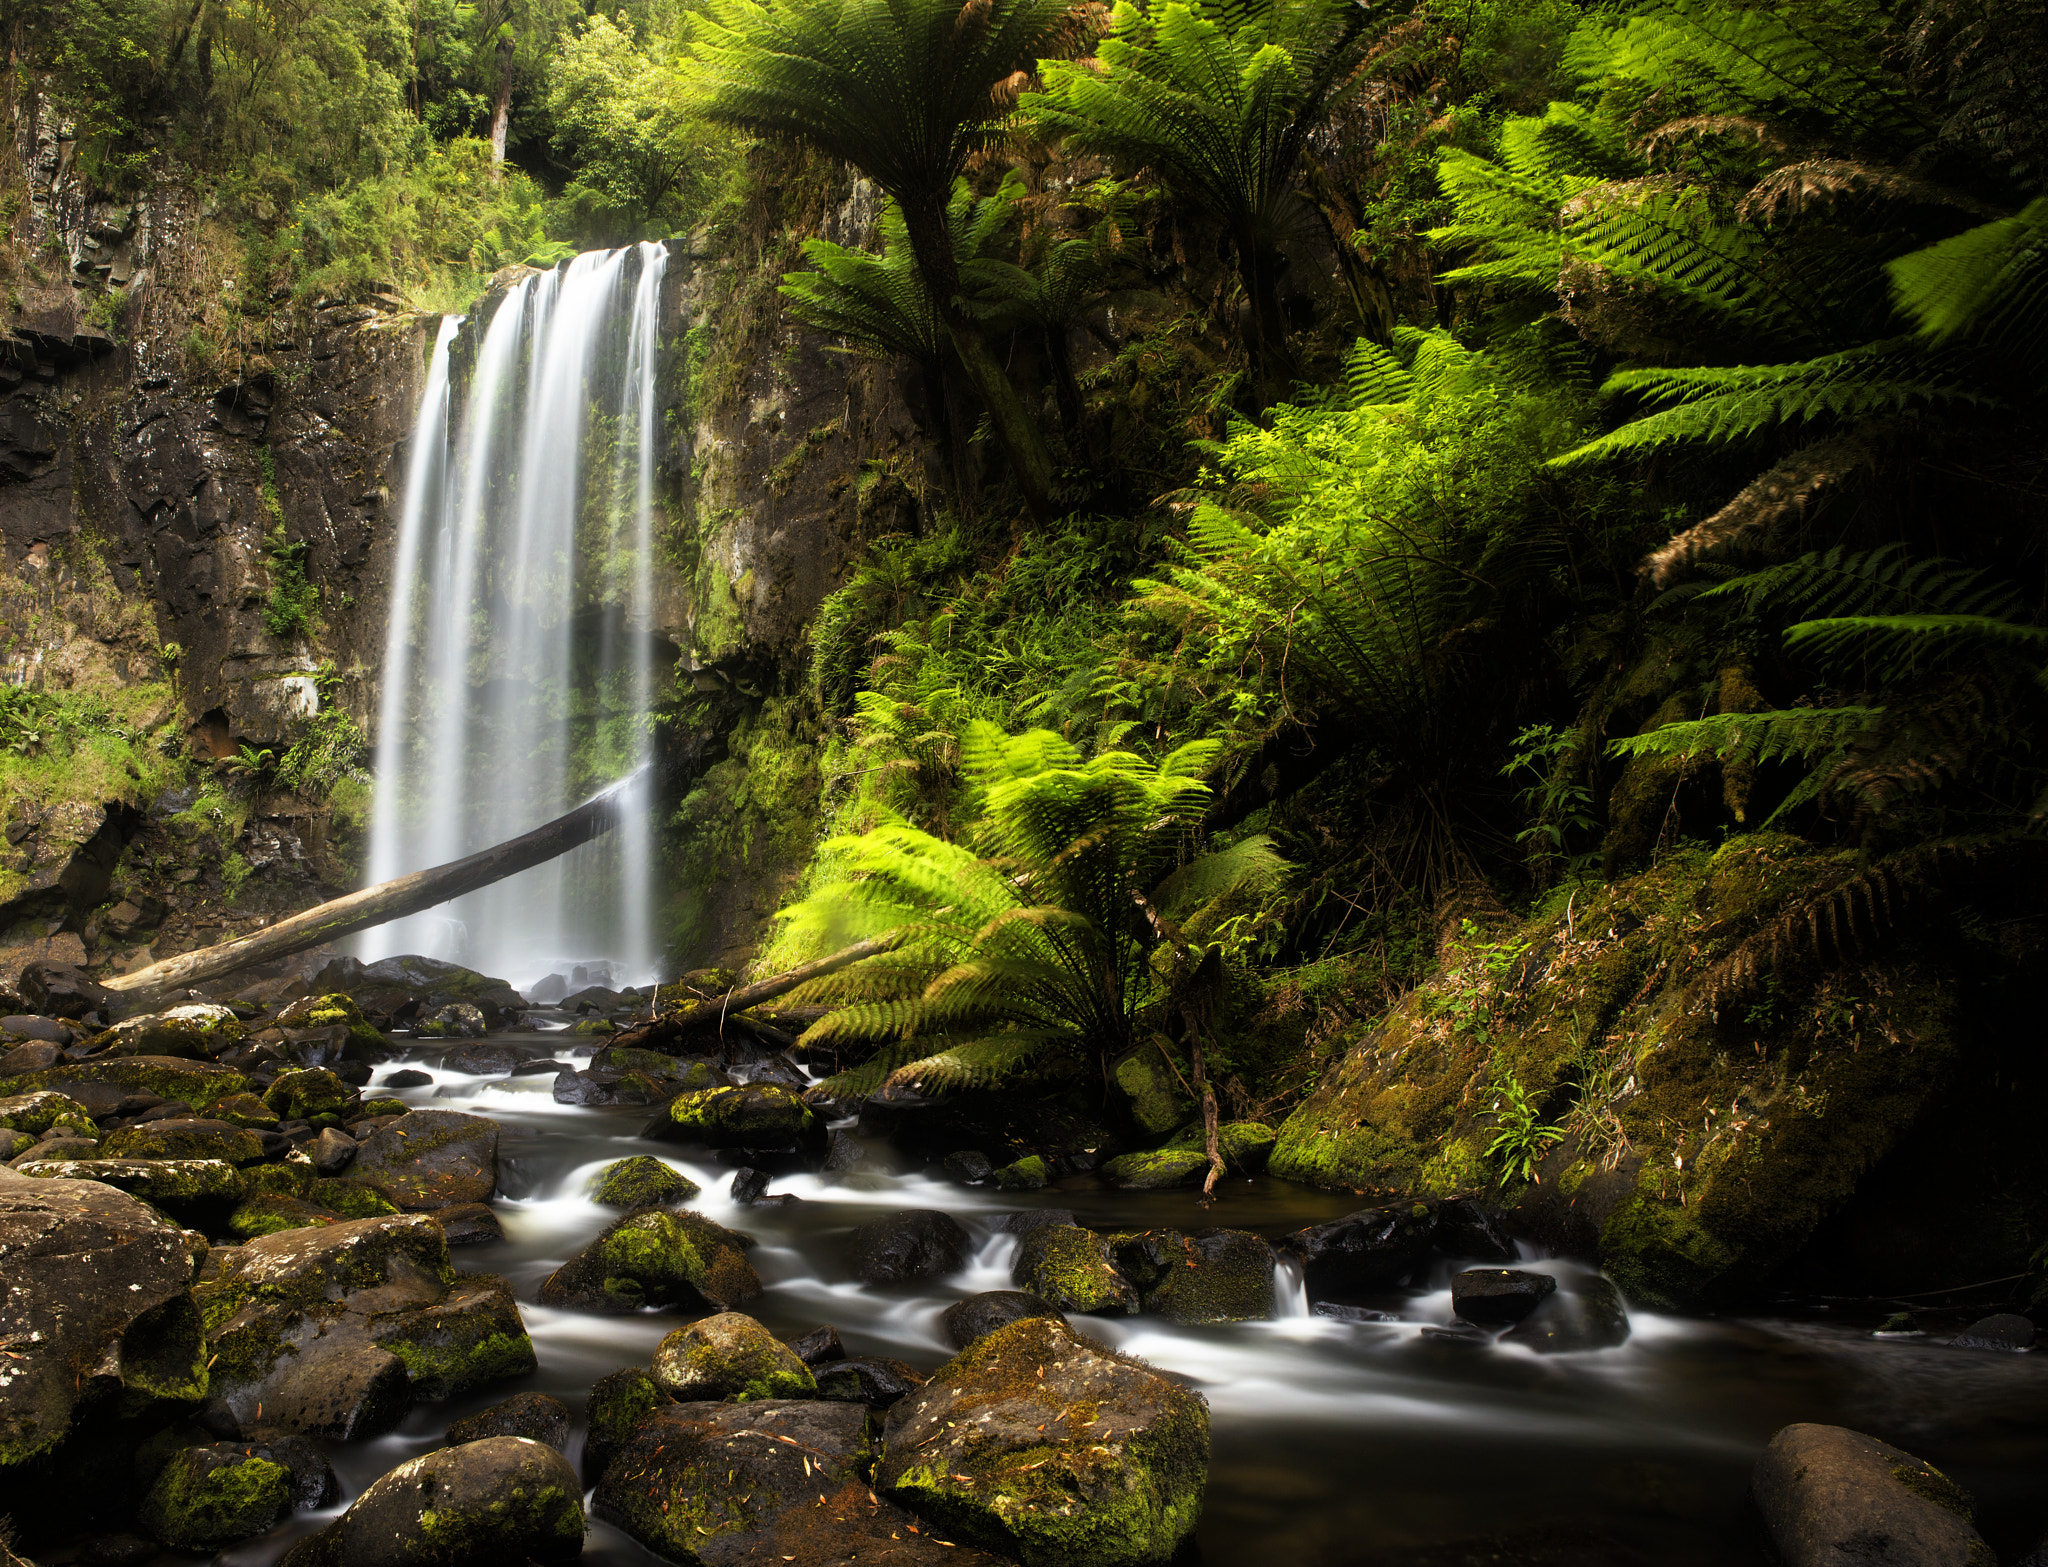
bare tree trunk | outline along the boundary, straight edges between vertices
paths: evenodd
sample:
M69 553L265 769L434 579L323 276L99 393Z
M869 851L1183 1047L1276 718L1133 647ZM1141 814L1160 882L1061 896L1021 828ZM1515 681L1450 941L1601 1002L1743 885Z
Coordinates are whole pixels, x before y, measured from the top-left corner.
M191 985L261 962L269 961L427 909L552 859L613 829L624 815L633 786L643 775L637 774L563 816L521 836L458 861L404 876L320 905L238 940L174 957L105 981L107 988L122 992L151 992Z
M497 49L500 65L500 80L492 117L490 136L493 168L501 166L505 160L509 115L509 105L513 82L513 65L516 47L515 41L508 37L501 37Z
M1192 1054L1193 1085L1201 1098L1205 1132L1205 1146L1209 1169L1203 1185L1201 1202L1204 1207L1214 1200L1214 1188L1225 1172L1219 1149L1219 1112L1215 1097L1207 1077L1204 1046L1204 1028L1191 1011L1185 1014Z
M698 1030L720 1030L725 1022L752 1007L866 958L894 950L905 938L899 930L863 940L808 964L735 989L720 998L696 1000L612 1036L612 1046L658 1049Z

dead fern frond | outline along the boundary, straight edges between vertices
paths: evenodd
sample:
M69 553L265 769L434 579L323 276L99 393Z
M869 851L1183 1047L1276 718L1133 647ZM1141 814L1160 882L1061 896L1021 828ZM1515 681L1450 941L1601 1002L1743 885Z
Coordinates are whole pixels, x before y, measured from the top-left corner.
M1680 570L1705 555L1775 527L1790 518L1803 514L1811 500L1874 461L1875 449L1857 436L1842 436L1815 442L1786 455L1713 514L1693 525L1647 558L1644 569L1657 586L1667 586Z

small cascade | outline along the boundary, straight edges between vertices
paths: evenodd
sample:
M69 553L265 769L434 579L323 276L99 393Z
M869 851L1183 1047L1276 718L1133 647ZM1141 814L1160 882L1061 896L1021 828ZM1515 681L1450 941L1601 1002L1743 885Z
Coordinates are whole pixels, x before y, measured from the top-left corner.
M474 341L454 317L442 323L412 442L386 647L368 878L374 883L457 859L549 821L618 779L647 772L655 678L652 571L660 289L667 251L653 243L578 256L561 269L525 277L498 300ZM627 808L620 830L555 861L430 912L365 933L357 950L366 959L410 952L451 959L527 986L561 965L608 963L613 984L645 982L658 956L651 926L653 834L647 808Z

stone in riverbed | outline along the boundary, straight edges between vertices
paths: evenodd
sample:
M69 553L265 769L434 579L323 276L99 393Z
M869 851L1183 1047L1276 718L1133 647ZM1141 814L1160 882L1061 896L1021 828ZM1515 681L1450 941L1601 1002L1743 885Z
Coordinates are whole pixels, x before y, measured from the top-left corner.
M1426 1204L1412 1203L1358 1211L1331 1222L1299 1230L1279 1241L1279 1247L1297 1254L1303 1262L1305 1281L1311 1296L1369 1291L1400 1283L1424 1263L1434 1227L1434 1213Z
M441 1064L447 1070L471 1076L492 1076L509 1075L522 1059L522 1052L508 1044L497 1042L480 1042L451 1049L444 1056Z
M651 1373L662 1390L677 1402L814 1398L819 1388L810 1368L788 1347L753 1318L733 1311L708 1317L666 1336L654 1354Z
M265 1145L259 1133L211 1119L164 1119L114 1131L103 1140L101 1156L112 1159L217 1160L239 1166L257 1163L265 1158Z
M0 1098L0 1127L38 1136L54 1129L64 1129L77 1136L97 1139L98 1132L93 1117L86 1107L73 1098L57 1092L44 1091Z
M666 1134L676 1140L717 1148L774 1149L805 1147L822 1151L825 1141L825 1125L796 1092L774 1084L755 1084L685 1093L668 1104Z
M598 1237L543 1282L539 1297L547 1305L612 1314L637 1311L650 1305L692 1310L729 1310L761 1295L760 1278L744 1255L745 1238L693 1212L653 1208L631 1213L606 1228Z
M1001 1190L1035 1190L1044 1188L1049 1182L1048 1166L1042 1156L1030 1155L994 1171L994 1182Z
M1209 1167L1205 1152L1185 1148L1167 1148L1125 1154L1109 1161L1098 1173L1104 1183L1116 1188L1134 1190L1166 1189L1201 1183Z
M1158 1248L1163 1266L1144 1296L1144 1308L1185 1326L1271 1319L1275 1311L1274 1288L1275 1261L1272 1246L1261 1237L1244 1232L1218 1230L1191 1237L1171 1232L1151 1232L1166 1243ZM1122 1265L1126 1250L1112 1241L1113 1251Z
M785 1339L785 1343L807 1365L815 1370L823 1363L846 1359L846 1352L835 1327L824 1325L802 1334Z
M147 1092L161 1100L188 1103L203 1115L222 1100L245 1091L250 1083L240 1072L221 1064L145 1055L66 1063L8 1079L8 1087L18 1094L50 1089L74 1098L96 1114L107 1113L125 1096ZM105 1099L108 1111L102 1112L96 1100Z
M968 1297L947 1307L941 1318L947 1335L956 1349L964 1349L990 1333L1013 1322L1035 1317L1049 1318L1065 1324L1066 1318L1037 1295L1016 1289L985 1292Z
M407 1068L387 1074L378 1086L388 1088L402 1088L430 1086L433 1081L431 1074L417 1069Z
M1059 1310L1086 1314L1133 1315L1140 1309L1139 1293L1113 1264L1105 1238L1077 1226L1045 1224L1026 1231L1019 1242L1013 1269L1013 1282L1019 1289L1031 1292Z
M903 1209L854 1229L848 1244L849 1261L857 1278L869 1285L906 1284L953 1272L962 1265L968 1242L967 1234L953 1218L935 1210Z
M457 1111L415 1110L377 1127L360 1145L353 1170L356 1178L378 1187L402 1209L415 1212L488 1201L496 1190L499 1126L494 1120Z
M1546 1274L1505 1268L1469 1269L1452 1277L1452 1303L1454 1313L1466 1321L1485 1327L1501 1327L1518 1322L1529 1316L1557 1287L1555 1278Z
M817 1370L817 1396L822 1399L858 1403L877 1409L886 1408L924 1384L925 1378L905 1362L891 1357L847 1357Z
M937 1372L923 1388L892 1406L885 1424L885 1447L875 1486L956 1538L1011 1556L1026 1567L1110 1567L1167 1560L1198 1520L1206 1480L1209 1412L1201 1396L1046 1319L1018 1321L983 1338Z
M284 1120L309 1119L318 1115L343 1115L357 1103L357 1092L333 1072L319 1066L285 1071L278 1075L263 1096L265 1105Z
M243 1177L235 1167L221 1160L81 1159L56 1161L32 1160L13 1166L20 1174L41 1179L95 1180L161 1207L177 1208L196 1203L237 1203L243 1190Z
M417 1034L428 1037L448 1037L481 1038L487 1030L487 1022L483 1013L478 1007L465 1003L451 1003L436 1010L414 1028ZM469 1070L464 1067L455 1067L454 1070Z
M339 1026L347 1029L352 1046L367 1052L382 1052L386 1045L381 1035L350 996L336 992L298 998L281 1008L272 1020L273 1026L292 1031L316 1030Z
M1541 1353L1565 1353L1617 1347L1628 1339L1631 1329L1620 1294L1612 1282L1596 1274L1562 1279L1555 1293L1544 1295L1528 1315L1502 1335L1501 1342L1521 1345Z
M2000 1313L1980 1319L1949 1340L1949 1347L2014 1352L2027 1350L2033 1345L2036 1336L2033 1323L2029 1318L2015 1313Z
M0 1055L0 1080L55 1065L61 1057L61 1047L52 1043L37 1042L17 1046Z
M1517 1260L1517 1250L1508 1235L1504 1219L1498 1210L1476 1198L1454 1198L1436 1204L1434 1229L1429 1240L1433 1249L1446 1257L1466 1261L1511 1263Z
M431 1216L442 1227L449 1246L484 1244L502 1241L505 1237L501 1221L489 1206L479 1203L456 1205L434 1211Z
M673 1402L647 1369L634 1366L607 1374L592 1385L586 1405L584 1459L586 1477L594 1480L601 1477L632 1430L653 1411Z
M608 1166L599 1173L592 1200L599 1205L627 1209L678 1204L699 1194L701 1189L695 1182L673 1170L653 1156L632 1156Z
M71 1428L72 1412L86 1386L80 1370L107 1367L127 1396L196 1400L205 1397L207 1351L199 1312L191 1294L192 1254L186 1234L135 1198L98 1182L32 1179L0 1170L0 1339L13 1347L0 1388L0 1464L15 1465L55 1446Z
M570 1563L582 1554L585 1526L579 1482L562 1455L537 1441L505 1435L444 1449L410 1460L371 1484L342 1517L292 1550L283 1560L290 1567L487 1567L494 1563Z
M653 1550L688 1567L735 1567L756 1562L814 1567L854 1560L862 1567L995 1567L984 1553L934 1539L909 1513L874 1499L865 1480L872 1459L867 1410L853 1403L774 1401L745 1404L669 1404L642 1417L597 1486L593 1511Z
M1842 1427L1803 1423L1784 1427L1774 1436L1752 1473L1751 1492L1784 1567L1838 1567L1845 1562L1877 1563L1889 1567L1991 1567L1993 1554L1974 1528L1970 1497L1932 1465L1881 1441Z
M524 1392L447 1427L446 1440L451 1447L496 1436L524 1437L561 1451L567 1444L571 1422L569 1409L559 1400L537 1392Z
M286 1467L235 1444L224 1443L180 1450L165 1464L138 1509L138 1521L158 1542L177 1550L210 1553L269 1530L292 1509L292 1475Z
M159 1012L125 1019L91 1038L85 1048L94 1055L125 1056L144 1055L213 1060L242 1041L250 1032L229 1007L215 1003L190 1003Z

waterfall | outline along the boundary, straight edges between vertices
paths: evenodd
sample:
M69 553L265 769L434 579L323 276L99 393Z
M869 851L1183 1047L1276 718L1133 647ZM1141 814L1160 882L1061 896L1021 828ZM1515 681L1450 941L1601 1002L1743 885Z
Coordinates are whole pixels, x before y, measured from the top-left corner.
M563 268L522 278L495 303L463 377L464 322L443 320L410 448L385 652L368 875L373 883L456 859L541 824L650 761L656 660L652 574L659 302L665 247L649 244L577 256ZM448 905L366 933L357 946L364 959L414 952L458 961L523 986L574 963L615 984L645 982L658 956L652 928L652 828L644 804L611 836Z

